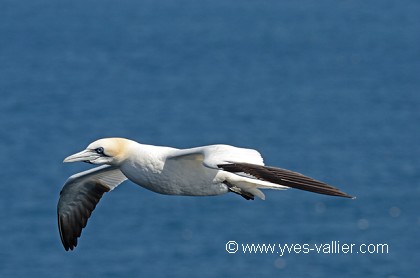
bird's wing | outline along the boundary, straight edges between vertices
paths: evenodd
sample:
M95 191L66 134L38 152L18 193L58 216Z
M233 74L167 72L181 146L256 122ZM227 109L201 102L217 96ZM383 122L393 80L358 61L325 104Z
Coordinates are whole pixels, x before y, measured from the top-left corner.
M67 250L72 249L77 246L77 238L80 237L82 229L86 226L89 217L104 193L112 190L128 178L116 167L105 165L73 175L67 180L62 189L57 207L59 233L64 247Z
M252 149L240 148L228 145L211 145L207 146L199 147L187 149L175 150L168 156L168 159L184 159L199 160L203 162L204 166L215 169L219 169L221 168L217 165L237 162L250 163L257 165L264 165L262 155L257 151Z
M344 197L353 198L353 197L339 190L339 189L325 183L303 175L302 174L284 169L273 167L244 163L231 163L227 164L220 164L217 166L225 171L233 173L245 173L250 175L257 179L280 185L289 187L321 194ZM269 186L268 188L274 188Z

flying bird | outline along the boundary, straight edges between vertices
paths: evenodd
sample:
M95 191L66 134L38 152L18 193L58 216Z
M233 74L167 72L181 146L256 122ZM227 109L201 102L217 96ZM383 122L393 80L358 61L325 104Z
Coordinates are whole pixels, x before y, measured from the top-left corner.
M147 145L123 138L105 138L93 142L84 150L65 158L63 162L74 162L81 161L101 166L70 176L61 190L57 208L59 233L65 250L73 250L77 245L77 240L87 223L89 217L104 193L111 191L127 179L145 188L158 193L172 195L205 196L218 195L232 192L239 195L248 200L253 200L255 196L265 200L265 194L259 189L282 189L293 188L328 195L352 198L353 197L325 183L292 171L264 165L263 159L258 151L226 145L213 145L184 149Z

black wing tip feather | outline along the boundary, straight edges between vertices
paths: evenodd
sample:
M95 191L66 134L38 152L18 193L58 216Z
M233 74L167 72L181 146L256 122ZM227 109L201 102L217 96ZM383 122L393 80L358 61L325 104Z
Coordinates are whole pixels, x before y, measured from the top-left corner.
M60 215L59 213L58 218L58 222L60 238L64 248L66 251L73 250L77 245L77 236L74 235L75 231L74 227L69 221L69 217L72 217L68 214L67 213Z
M66 185L60 193L60 199L57 208L58 227L61 241L65 250L67 251L74 250L78 243L78 239L81 235L83 228L85 228L88 220L103 194L109 191L110 189L98 182L84 184L82 188L66 187Z
M274 167L258 165L246 163L230 163L228 164L219 164L218 167L226 171L234 173L244 172L253 176L258 179L281 185L287 186L293 188L311 192L320 194L353 199L357 198L341 191L337 188L322 182L292 171Z

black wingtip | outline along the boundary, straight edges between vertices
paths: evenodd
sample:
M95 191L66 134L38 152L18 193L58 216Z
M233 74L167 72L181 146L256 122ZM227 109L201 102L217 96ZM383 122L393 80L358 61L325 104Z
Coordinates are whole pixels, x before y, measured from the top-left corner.
M356 197L349 195L347 193L340 191L334 192L334 193L318 192L310 191L312 192L321 194L326 195L328 195L336 197L341 197L351 199L356 199Z
M218 167L226 171L234 173L243 172L249 174L258 179L281 185L297 189L325 195L354 199L356 198L341 191L337 188L320 181L314 179L303 175L299 173L284 169L274 167L244 163L231 163L227 164L219 164Z
M64 248L67 251L72 251L77 247L78 239L81 235L83 229L86 225L88 220L100 199L101 199L104 193L105 193L111 190L104 185L96 181L91 181L81 184L67 184L63 187L57 207L58 225L60 237Z

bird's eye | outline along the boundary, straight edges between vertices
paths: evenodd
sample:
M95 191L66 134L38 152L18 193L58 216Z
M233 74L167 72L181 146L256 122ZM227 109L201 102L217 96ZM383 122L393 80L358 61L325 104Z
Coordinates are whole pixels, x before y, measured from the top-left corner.
M101 154L105 153L104 152L104 148L103 147L99 147L95 149L96 153Z

